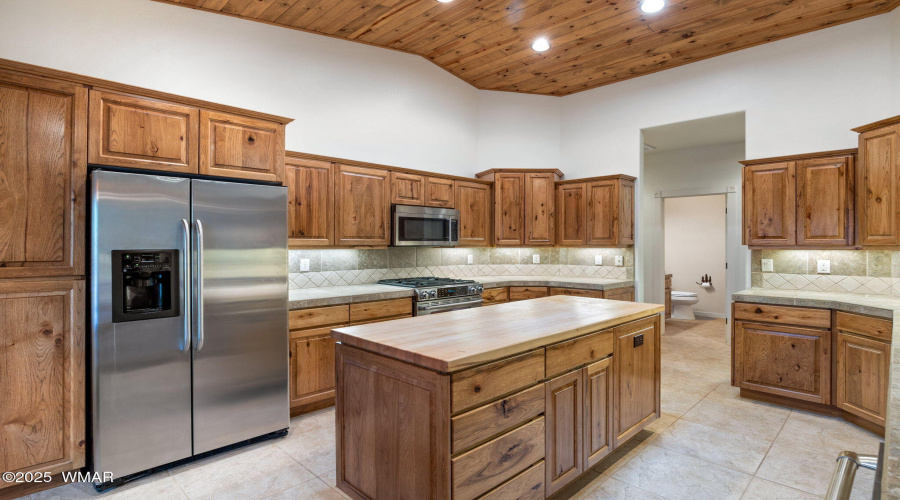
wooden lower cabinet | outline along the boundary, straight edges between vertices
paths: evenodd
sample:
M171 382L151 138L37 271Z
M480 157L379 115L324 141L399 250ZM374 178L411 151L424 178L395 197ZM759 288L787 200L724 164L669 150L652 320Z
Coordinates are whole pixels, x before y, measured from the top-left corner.
M842 312L835 312L834 332L836 337L835 348L835 405L845 411L883 428L885 424L890 377L890 370L892 321L884 319Z
M538 298L548 296L549 292L547 287L534 287L512 286L509 289L509 300L512 301L524 300Z
M546 494L551 495L580 475L584 470L583 440L584 396L584 369L578 369L559 376L545 383L546 391Z
M0 470L7 472L30 472L55 474L80 468L85 465L85 283L81 278L37 281L0 281L0 395ZM0 481L0 490L15 483Z
M634 287L627 287L625 288L620 288L609 290L604 290L604 298L611 300L629 301L632 302L635 300L635 291Z
M502 303L509 302L509 287L496 287L494 288L485 288L482 295L483 301L483 306L495 305Z
M672 275L670 274L665 276L665 287L664 291L665 297L665 318L667 319L671 318L672 308Z
M655 316L623 325L615 329L615 344L613 360L613 407L612 436L615 446L619 446L660 416L660 316Z
M612 358L606 358L584 368L584 386L585 390L584 403L584 458L585 469L592 467L612 451L611 432L611 412L612 384Z
M595 298L603 298L604 294L603 290L597 290L579 289L571 288L551 287L549 290L549 296L563 295L572 296L579 296Z

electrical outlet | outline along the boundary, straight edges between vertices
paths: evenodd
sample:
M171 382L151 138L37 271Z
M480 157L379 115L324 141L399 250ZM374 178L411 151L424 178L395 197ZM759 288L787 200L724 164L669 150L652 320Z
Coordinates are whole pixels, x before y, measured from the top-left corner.
M468 254L467 257L467 264L472 264L474 263L474 259L472 254Z
M830 273L830 260L817 260L817 273L831 274Z
M761 259L761 271L764 272L774 272L773 259Z
M302 272L311 270L310 269L310 259L300 259L300 271Z
M602 259L602 255L595 255L595 265L602 266L603 264Z
M615 256L615 265L618 266L623 266L624 262L624 257L622 256Z
M540 255L538 254L533 254L532 259L533 264L540 264Z

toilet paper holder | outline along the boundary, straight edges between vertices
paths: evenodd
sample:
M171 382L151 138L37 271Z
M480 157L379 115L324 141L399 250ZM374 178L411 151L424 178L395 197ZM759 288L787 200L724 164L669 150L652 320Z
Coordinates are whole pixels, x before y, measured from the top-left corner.
M701 277L701 282L697 282L695 283L699 285L702 287L712 287L712 281L711 277L707 274L706 274Z

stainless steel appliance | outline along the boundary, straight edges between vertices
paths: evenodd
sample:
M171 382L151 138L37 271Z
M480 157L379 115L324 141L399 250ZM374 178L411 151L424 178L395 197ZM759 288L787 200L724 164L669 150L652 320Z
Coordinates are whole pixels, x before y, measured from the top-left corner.
M392 245L397 246L454 246L459 244L459 211L455 209L449 209L419 206L392 205Z
M482 294L484 289L483 285L472 280L465 280L431 277L418 277L420 278L390 279L379 280L378 284L383 284L410 288L414 288L414 316L432 314L476 307L481 307L483 303Z
M116 483L145 471L268 434L283 434L289 425L287 303L286 188L274 186L97 170L91 171L90 236L91 419L93 471L113 473Z

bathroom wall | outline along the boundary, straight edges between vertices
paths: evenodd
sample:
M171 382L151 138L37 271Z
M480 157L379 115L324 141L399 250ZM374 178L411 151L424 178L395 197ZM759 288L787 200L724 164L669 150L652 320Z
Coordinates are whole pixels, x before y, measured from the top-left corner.
M429 276L465 278L479 276L550 276L619 279L634 279L634 252L631 248L462 248L391 247L387 249L290 250L289 255L290 287L294 289L375 283L381 279ZM300 272L301 259L310 259L310 271ZM614 266L615 256L623 256L623 266ZM603 265L594 265L596 255L603 255ZM540 264L533 264L533 255L540 255ZM473 264L467 264L468 255L473 255Z
M900 252L877 250L752 250L751 255L751 286L772 289L818 291L882 295L900 297ZM830 274L820 274L816 272L818 259L830 260ZM761 262L764 258L773 260L773 272L761 272Z
M665 273L673 275L672 290L698 293L699 302L693 306L695 315L720 318L726 317L727 292L725 278L726 274L726 197L725 194L666 199L664 204L665 216L664 222L665 242ZM713 278L713 287L701 287L698 283L705 273Z

